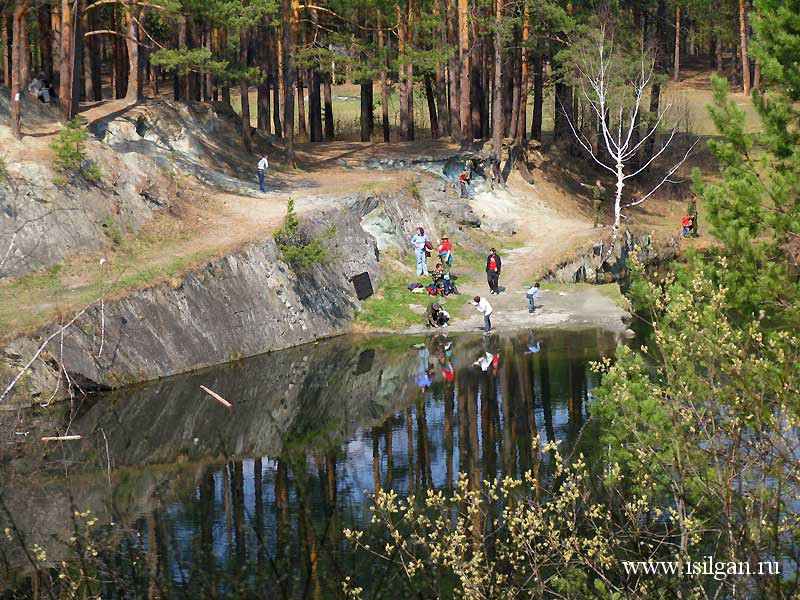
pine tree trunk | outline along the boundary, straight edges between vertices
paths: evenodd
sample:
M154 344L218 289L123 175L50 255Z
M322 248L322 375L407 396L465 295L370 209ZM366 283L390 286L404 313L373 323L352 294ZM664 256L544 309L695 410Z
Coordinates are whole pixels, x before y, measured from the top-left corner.
M398 2L395 6L396 10L398 35L398 62L399 88L398 92L399 98L399 116L400 120L399 135L400 139L404 141L409 140L408 103L407 97L408 92L408 88L405 83L406 71L403 62L406 58L406 33L407 27L405 13Z
M213 29L210 21L206 20L204 23L203 34L203 45L212 57L213 55L214 48L213 45ZM203 100L206 102L211 102L213 95L213 76L209 71L203 75Z
M282 10L282 31L283 75L282 79L284 84L284 116L283 121L285 145L285 159L288 167L294 167L295 163L294 144L294 96L295 80L294 49L296 25L294 10L294 0L281 0Z
M8 24L8 19L6 13L0 10L0 42L2 46L3 61L2 65L3 73L3 84L10 87L12 78L11 75L11 47L9 43Z
M715 34L715 47L716 67L716 71L721 74L724 70L723 57L723 50L721 36L718 30Z
M94 87L96 78L94 72L93 58L95 54L95 44L94 35L84 39L83 66L84 101L96 101L95 97L96 93ZM90 13L95 11L85 11L86 4L85 0L82 0L82 27L83 31L89 31L93 29L90 24Z
M534 58L533 108L531 130L531 138L541 142L542 138L543 104L544 61L539 49L537 48Z
M757 59L754 66L753 89L760 90L761 80L760 82L761 76L761 68L760 63Z
M504 127L503 86L502 51L502 22L503 0L495 0L495 15L494 47L494 74L492 120L492 130L494 162L498 175L500 171L499 166L502 157L502 146Z
M83 92L83 83L81 79L83 60L83 44L82 21L82 13L83 3L78 0L75 0L73 7L72 54L71 74L72 78L70 111L69 115L72 119L78 112L79 101Z
M112 97L119 99L124 97L126 86L126 71L123 38L114 34L112 38L112 61L114 92ZM111 29L117 32L119 23L117 7L113 7L111 14ZM179 88L176 82L175 89L175 100L179 99L178 92ZM63 17L62 19L62 30L63 28ZM62 63L64 59L62 55Z
M739 0L739 23L740 45L740 50L742 74L743 92L748 95L751 89L749 56L748 51L747 26L747 19L746 4L745 0Z
M309 120L310 138L312 142L323 142L322 119L321 84L320 65L313 65L311 70L309 87ZM319 18L318 11L312 9L311 16L313 31L309 31L309 38L308 43L309 47L313 47L315 41L319 36Z
M27 17L21 24L20 51L20 55L21 65L20 63L21 83L23 90L31 81L31 62L30 35Z
M681 9L680 4L677 4L675 11L675 33L674 56L674 62L673 81L678 82L680 75L680 64L681 42Z
M451 139L458 141L462 139L462 131L459 113L460 109L459 103L460 65L460 58L459 53L451 52L447 69L448 81L448 107ZM457 0L445 0L447 8L447 24L448 48L458 47L458 13L456 7Z
M39 5L37 12L39 35L39 44L41 60L41 70L45 76L45 80L50 84L53 80L53 68L52 35L50 9L49 4L45 3ZM6 50L4 47L3 51L5 55Z
M128 69L127 88L125 98L130 101L135 101L139 99L141 90L140 81L140 72L138 26L133 17L132 11L135 7L131 6L125 12L125 21L127 33L126 42L128 58Z
M493 72L486 68L490 62L488 44L481 40L472 51L472 59L470 63L470 82L469 95L471 123L473 138L477 137L482 139L490 136L490 92L492 88ZM477 41L478 37L473 30L473 39ZM494 64L493 57L490 64Z
M311 73L311 79L309 91L309 115L310 137L312 142L319 142L323 141L322 120L321 83L321 76L318 69L313 69Z
M469 46L470 42L468 24L468 0L457 0L458 12L458 31L460 66L459 99L459 119L461 126L460 142L464 145L471 145L473 141L473 131L470 110L470 66Z
M450 132L449 113L447 101L447 94L444 65L438 60L435 69L435 85L437 105L437 109L438 127L442 136L449 136ZM434 17L436 24L436 37L442 48L448 48L447 43L446 28L442 21L441 6L441 0L435 0L433 9Z
M360 83L360 141L365 142L370 140L370 126L372 118L372 113L373 109L372 102L372 82L369 80L362 80Z
M246 77L240 77L239 83L241 102L242 134L242 140L244 148L248 152L252 152L252 142L249 91L249 83ZM248 29L243 26L240 29L240 62L243 67L247 67L249 63L248 49L249 41Z
M326 74L323 83L325 130L325 140L330 141L334 139L335 135L335 126L332 102L331 81L332 75Z
M21 69L22 58L21 53L24 47L22 43L25 16L31 5L31 0L16 0L13 19L11 80L10 93L12 133L16 139L21 139L21 119L20 102L22 90Z
M382 124L383 140L388 143L390 140L390 130L388 104L389 99L386 66L389 57L383 57L380 74L382 111ZM385 51L385 47L383 25L380 8L377 12L377 34L379 51L382 57Z
M413 61L409 60L406 65L406 81L407 91L406 95L408 122L408 140L415 140L414 96L414 82ZM414 33L415 29L414 22L414 15L413 0L408 0L408 15L406 32L408 52L413 54L414 46Z
M59 95L62 119L64 122L69 121L72 117L73 106L72 103L72 69L74 57L73 40L73 17L72 4L71 0L62 0L62 16L61 39L62 59L60 67L60 78Z
M298 134L304 138L308 135L306 123L305 97L304 86L304 70L297 68L297 79L296 83L297 87L298 128Z
M257 40L256 59L258 63L261 78L257 85L257 128L270 133L271 127L269 74L269 23L265 17L257 28L258 35Z
M282 123L285 116L285 105L284 70L283 63L284 59L283 42L284 35L283 30L283 26L276 27L276 46L277 62L275 74L275 79L276 85L273 96L273 104L275 107L274 115L276 135L283 137ZM277 99L274 97L277 93Z
M226 56L228 48L228 39L227 28L220 28L220 35L219 39L220 45L220 56ZM231 107L231 99L230 88L227 82L223 82L221 88L222 104L228 107Z
M510 121L507 125L506 132L506 136L516 140L517 136L517 130L519 123L519 118L521 89L521 62L518 50L514 55L513 74L512 101L512 110L510 116Z
M429 74L425 74L424 79L425 89L430 121L431 127L431 133L432 139L438 139L440 135L438 119L432 79Z
M525 138L527 126L528 79L529 27L530 17L528 4L526 3L524 9L521 56L520 75L520 91L519 110L517 126L514 138L521 143Z

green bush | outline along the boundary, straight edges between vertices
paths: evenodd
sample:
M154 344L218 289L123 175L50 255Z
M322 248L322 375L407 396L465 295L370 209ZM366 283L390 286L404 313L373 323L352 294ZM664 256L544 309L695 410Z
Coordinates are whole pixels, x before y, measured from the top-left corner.
M80 177L89 182L99 181L102 177L102 172L96 163L87 157L84 146L88 133L79 120L76 118L69 121L65 128L61 129L57 135L55 141L51 143L50 147L55 153L53 160L53 167L61 176L57 178L57 182L67 183L75 177Z
M287 211L282 228L275 232L274 237L282 258L296 273L308 271L317 265L324 265L329 263L328 250L325 246L325 241L332 239L335 234L335 226L330 225L320 236L310 237L307 232L301 230L300 223L295 213L293 199L289 198L287 206Z

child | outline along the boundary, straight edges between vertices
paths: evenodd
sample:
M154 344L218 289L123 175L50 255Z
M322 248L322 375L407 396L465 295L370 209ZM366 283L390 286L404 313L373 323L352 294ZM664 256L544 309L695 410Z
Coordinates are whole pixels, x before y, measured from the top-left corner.
M440 327L447 327L450 319L450 315L444 308L440 308L438 313L437 324Z
M536 282L534 286L528 288L526 295L528 299L529 303L529 313L534 313L535 309L535 298L540 297L540 283Z
M688 237L692 226L692 219L690 215L685 215L682 219L681 226L682 224L682 233L683 237Z

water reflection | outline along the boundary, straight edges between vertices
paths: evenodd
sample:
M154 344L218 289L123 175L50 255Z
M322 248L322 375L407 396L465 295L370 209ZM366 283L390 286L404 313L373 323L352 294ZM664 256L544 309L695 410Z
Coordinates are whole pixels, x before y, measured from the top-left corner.
M592 389L598 382L588 363L612 352L614 341L600 332L529 332L515 337L437 336L409 348L408 338L386 338L376 341L336 340L171 379L100 399L76 418L72 428L85 437L68 455L70 501L62 478L53 476L8 486L3 498L30 542L47 546L52 562L66 555L56 540L69 538L71 508L89 509L120 532L114 559L122 574L103 588L103 596L166 597L182 592L196 597L249 596L292 598L337 597L345 574L358 572L389 598L393 580L382 565L351 553L341 534L342 528L363 528L371 519L364 492L392 488L403 496L431 488L451 490L459 472L468 473L472 487L488 476L518 476L532 467L531 440L536 436L574 446L586 421ZM19 549L3 541L8 583L22 593L30 592L42 574L32 575ZM198 389L206 384L235 405L230 413ZM110 485L106 473L108 455L113 467ZM38 511L26 510L32 499ZM591 439L580 441L591 451Z

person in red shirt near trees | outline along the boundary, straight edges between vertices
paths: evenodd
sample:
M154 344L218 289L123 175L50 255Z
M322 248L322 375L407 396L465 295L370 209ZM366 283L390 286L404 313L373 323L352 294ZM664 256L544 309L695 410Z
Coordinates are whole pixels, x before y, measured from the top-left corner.
M468 197L467 190L468 176L466 170L463 170L459 176L459 180L461 193L461 197L464 198Z

